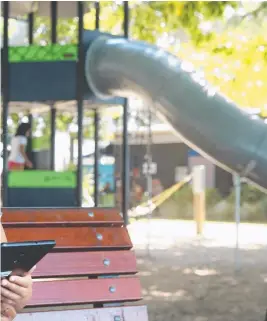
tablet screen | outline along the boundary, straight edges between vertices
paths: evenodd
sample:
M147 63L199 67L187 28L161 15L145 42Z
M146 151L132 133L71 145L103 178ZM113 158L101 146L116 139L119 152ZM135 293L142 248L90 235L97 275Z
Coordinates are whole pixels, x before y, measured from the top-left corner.
M45 240L43 241L16 242L4 243L1 244L1 278L7 278L11 273L15 273L27 272L33 267L47 254L52 251L52 250L56 244L54 240Z

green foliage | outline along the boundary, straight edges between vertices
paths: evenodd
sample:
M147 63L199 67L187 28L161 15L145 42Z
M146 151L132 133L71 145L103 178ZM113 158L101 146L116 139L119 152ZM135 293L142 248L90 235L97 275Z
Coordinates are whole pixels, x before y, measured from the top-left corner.
M48 135L44 135L40 137L34 137L32 141L32 146L33 150L48 150L50 147L50 140Z
M192 62L195 67L201 69L204 73L206 78L216 89L224 94L231 99L241 107L254 107L261 108L263 116L267 109L267 93L266 89L267 79L267 73L265 71L267 67L267 35L265 31L267 24L266 21L262 27L257 27L253 24L249 24L251 30L241 26L234 29L226 30L218 35L208 43L203 43L197 48L188 43L183 45L176 53L183 59Z
M199 24L204 21L220 19L222 18L226 7L236 8L240 5L238 1L144 1L130 1L131 35L134 38L155 43L159 36L170 32L174 32L181 28L187 31L196 44L204 40L210 39L211 34L203 34ZM108 32L115 34L123 34L123 7L120 1L101 1L100 5L101 9L100 14L100 27L101 31ZM58 34L58 41L62 43L73 43L77 42L77 18L70 19L59 19L57 28ZM50 42L51 26L49 18L37 17L35 24L35 43L46 44ZM84 15L84 25L86 29L95 29L95 9L90 1L87 8L90 11Z
M72 172L76 171L77 167L75 164L71 163L69 163L67 169L67 171L74 171Z
M162 21L158 24L164 28L161 28L163 34L165 32L176 31L180 29L186 30L194 44L198 44L204 41L210 40L212 36L212 31L204 33L201 29L201 22L210 21L222 18L226 7L236 8L238 6L238 2L230 1L169 1L153 1L146 4L154 11L154 15L161 18Z
M153 212L153 217L157 217L171 219L184 219L193 220L193 197L192 190L190 185L187 185L180 190L176 192L157 209ZM241 206L241 218L242 222L256 222L261 223L266 222L267 216L267 199L266 195L251 185L244 184L242 185ZM232 222L236 219L234 217L235 209L235 194L234 189L227 198L223 198L216 189L208 189L206 192L206 200L207 220L214 221L228 221Z
M266 17L266 2L250 5L237 1L134 1L130 1L130 33L132 38L154 43L163 37L167 43L164 47L185 59L189 58L196 66L204 69L206 78L217 88L241 106L259 107L264 109L266 104L266 91L267 73L261 72L266 69L267 59L267 47L266 24L263 19L257 22L256 17ZM101 1L100 31L123 35L123 7L121 1ZM71 19L60 19L58 23L58 40L62 43L77 43L77 18ZM51 25L48 18L37 18L35 25L35 44L46 44L50 42ZM86 29L95 29L95 10L93 2L87 2L89 12L84 15L84 25ZM247 12L245 16L234 19L234 22L227 22L224 14L226 9L232 8L232 10L244 7ZM217 33L214 29L203 30L202 24L215 22L220 21L225 31ZM189 37L190 41L182 44L181 49L177 51L178 34L183 30Z
M71 43L73 44L77 43L78 33L78 22L77 18L73 18L65 19L59 18L57 26L57 34L58 40L57 38L58 43L63 44ZM36 17L34 24L34 44L46 45L51 43L51 23L50 18L46 17Z
M264 200L267 199L266 194L256 188L252 185L248 184L242 184L241 193L241 203L246 203L255 204ZM233 203L235 202L235 189L233 188L230 195L228 196L227 201Z
M165 49L169 50L180 57L191 61L196 67L200 67L204 71L206 79L223 93L241 106L257 107L267 114L266 91L267 73L263 72L267 66L267 35L265 31L267 26L263 19L266 15L266 2L255 4L248 4L238 1L130 1L130 34L131 38L159 44L159 40L163 39ZM122 1L100 1L100 31L123 35L123 8ZM78 23L77 18L59 19L57 27L58 35L58 41L62 44L77 43L77 33ZM51 24L49 18L37 17L34 26L34 44L48 45L51 41ZM94 2L86 2L85 8L88 12L84 16L84 25L86 29L95 29L95 13ZM247 13L245 16L234 20L236 23L227 23L224 13L227 8L237 9L245 5ZM76 122L75 118L63 112L58 116L57 129L64 131L68 129L69 125ZM203 29L203 23L219 22L223 25L224 31L218 33L212 29ZM84 133L85 137L93 137L93 126L87 126ZM188 38L186 42L179 46L179 36L186 34ZM49 129L44 129L44 135L49 134ZM261 18L258 28L256 19ZM48 125L50 117L45 117Z
M215 189L211 188L213 189L207 189L206 192L206 201L207 207L211 208L213 207L221 201L222 197L218 190L214 188Z
M69 128L70 124L74 122L74 116L72 114L68 113L63 113L61 112L57 114L57 120L56 126L59 131L68 131L68 126Z

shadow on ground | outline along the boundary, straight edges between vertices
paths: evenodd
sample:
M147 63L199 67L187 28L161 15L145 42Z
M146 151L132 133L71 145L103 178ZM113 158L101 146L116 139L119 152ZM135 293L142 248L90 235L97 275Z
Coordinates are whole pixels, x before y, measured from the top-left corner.
M179 239L162 249L162 245L171 234L166 235L163 230L157 232L157 236L153 234L149 258L147 250L138 243L136 249L145 302L148 306L150 321L260 321L264 321L267 305L267 248L262 244L243 244L238 253L240 271L235 271L235 248L223 246L214 239L208 239L192 237ZM134 228L131 233L143 234ZM229 237L226 233L225 238Z

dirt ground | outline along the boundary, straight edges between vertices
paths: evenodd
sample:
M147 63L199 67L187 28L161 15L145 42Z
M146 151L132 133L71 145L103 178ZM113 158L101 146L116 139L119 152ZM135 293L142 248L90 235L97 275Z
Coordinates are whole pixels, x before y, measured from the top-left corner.
M194 222L159 220L153 220L149 223L142 221L137 221L130 225L129 230L137 252L140 273L144 294L144 298L149 310L149 321L264 321L267 305L267 227L263 225L241 224L239 232L239 242L240 250L236 253L235 224L206 223L204 237L196 237ZM149 252L147 246L148 239L150 244Z

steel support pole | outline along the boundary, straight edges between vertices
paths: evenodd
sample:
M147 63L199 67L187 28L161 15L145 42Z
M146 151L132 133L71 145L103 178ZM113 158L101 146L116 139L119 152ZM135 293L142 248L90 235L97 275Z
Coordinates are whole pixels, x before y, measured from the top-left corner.
M151 246L151 223L153 207L152 197L153 197L153 187L152 166L152 116L152 112L151 108L149 108L148 113L148 136L146 150L146 155L147 171L146 176L147 174L147 191L148 205L149 209L147 217L148 221L146 222L148 223L147 230L147 253L148 257L151 257L150 244Z
M33 42L33 38L34 22L34 14L32 13L31 12L28 16L28 40L30 45L33 44L34 40Z
M52 101L50 108L50 118L51 126L50 147L50 169L53 170L55 169L55 150L56 130L56 110L53 102ZM58 9L58 5L57 1L51 1L50 6L51 4L51 43L56 45L57 41L57 27Z
M32 141L32 129L30 132L30 136L28 138L27 148L26 150L28 158L33 162L33 158ZM29 110L28 115L28 123L30 124L31 130L33 127L33 116L31 112Z
M84 69L84 52L82 39L83 37L83 18L84 10L82 1L77 1L78 11L78 55L77 72L77 76L76 80L77 86L76 91L77 95L76 100L77 98L77 111L78 115L77 119L78 129L78 148L77 171L77 176L76 197L76 203L79 208L82 204L82 182L83 178L82 169L82 161L83 131L83 91Z
M94 202L96 207L100 206L99 205L99 164L100 158L99 147L99 143L100 119L98 110L96 109L94 113L94 138L95 144L94 163Z
M129 221L128 214L129 207L130 187L130 155L128 137L128 101L129 100L125 99L123 107L123 131L122 154L122 211L125 224L128 225ZM124 10L124 20L123 24L124 32L124 37L127 38L129 37L129 4L128 0L123 2Z
M33 32L34 34L34 15L32 12L28 14L28 39L29 45L32 45L34 41ZM33 162L33 158L32 143L32 138L33 138L32 134L32 130L31 129L30 135L28 139L27 148L27 155L29 159ZM31 128L33 128L33 116L30 110L28 112L28 121L30 125Z
M236 233L235 238L236 236L235 243L235 270L237 273L240 269L240 256L239 258L240 252L239 236L239 232L241 217L241 179L239 175L238 174L234 174L233 180L234 178L235 194L235 217L236 229Z
M4 22L3 31L3 35L2 68L2 80L3 84L2 89L2 139L3 152L2 155L3 159L2 182L2 206L8 206L8 168L7 164L8 160L8 153L7 149L8 145L8 126L7 122L8 120L9 98L9 62L8 57L9 45L8 32L9 30L8 25L9 11L10 1L3 1L2 4L3 24Z
M56 107L55 109L53 102L50 107L50 115L51 129L50 146L51 151L50 152L50 168L52 171L55 170L55 149L56 125Z
M100 206L99 205L99 161L100 157L99 150L99 138L100 122L99 111L96 109L94 113L94 141L95 145L94 162L94 202L96 207ZM95 3L95 11L96 9L95 18L95 29L98 30L100 29L100 2L98 1L96 2Z
M95 18L95 29L98 30L100 29L100 1L96 1L95 4L95 11L96 9Z

